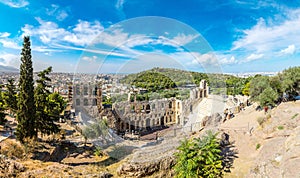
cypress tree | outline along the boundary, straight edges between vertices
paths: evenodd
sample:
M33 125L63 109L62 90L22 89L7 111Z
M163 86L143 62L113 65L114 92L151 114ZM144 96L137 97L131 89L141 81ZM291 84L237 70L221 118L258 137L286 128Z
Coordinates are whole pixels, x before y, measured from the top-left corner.
M35 118L36 112L34 100L34 88L33 73L32 60L30 44L30 38L29 36L25 36L23 40L23 46L21 54L20 76L19 85L18 109L17 114L17 118L16 116L18 123L16 133L16 135L18 139L21 143L24 143L24 139L28 137L32 138L37 136L37 132L35 128Z

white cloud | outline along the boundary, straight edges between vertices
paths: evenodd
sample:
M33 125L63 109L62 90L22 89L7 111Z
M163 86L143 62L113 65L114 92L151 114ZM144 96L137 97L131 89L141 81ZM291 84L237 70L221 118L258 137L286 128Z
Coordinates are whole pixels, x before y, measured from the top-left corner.
M281 50L280 53L280 54L284 55L289 54L294 54L296 50L296 49L295 45L290 45L286 48Z
M249 55L244 61L241 62L248 62L262 58L264 55L265 54L253 54Z
M36 36L45 44L47 44L50 42L54 43L56 42L60 43L61 42L66 42L81 46L84 46L90 44L92 40L96 38L103 30L103 28L99 22L98 21L92 22L82 21L78 21L78 24L69 31L65 30L64 28L60 28L56 23L49 21L45 21L40 18L36 18L40 25L37 27L32 26L27 24L22 28L23 34L27 35Z
M96 61L98 57L96 56L84 56L80 59L90 62L95 62Z
M15 40L7 38L6 38L1 39L0 37L0 44L2 44L2 46L6 48L17 49L21 49L21 45L20 47L17 42Z
M199 34L193 35L191 34L187 35L183 34L179 34L173 38L172 41L176 42L175 43L180 45L181 46L185 45L191 42L196 38L200 35Z
M0 2L11 7L15 8L19 8L24 7L30 4L29 3L29 2L25 0L0 0Z
M259 19L256 25L249 29L243 31L244 35L233 43L232 51L240 51L254 53L276 53L290 44L294 44L296 46L300 45L299 35L300 37L300 10L295 10L293 11L289 11L288 16L285 20L281 23L270 21L266 22L266 20L262 18Z
M15 67L19 64L19 59L21 58L17 55L8 53L0 53L0 60L1 58L0 64L6 66L12 66L17 68L19 67Z
M212 66L218 65L218 61L216 55L212 54L214 53L199 54L201 53L192 52L192 55L196 58L191 62L194 64L210 65L214 65Z
M77 47L70 46L58 44L53 44L54 47L59 48L73 50L75 50L87 52L98 54L100 54L108 56L112 55L113 56L124 57L128 58L129 57L133 57L127 54L114 51L109 51L98 49L93 49Z
M5 38L10 36L10 33L6 32L1 33L0 31L0 38Z
M121 10L123 9L123 6L125 2L125 0L117 0L116 5L115 4L116 9Z
M58 5L54 4L53 5L52 3L51 8L47 8L46 11L46 13L50 16L54 16L57 20L62 21L68 17L68 12L67 14L66 10L61 9Z
M222 58L217 57L220 59L219 62L221 64L228 65L229 64L233 64L237 63L237 61L234 56L229 57L231 58L227 57L220 57Z

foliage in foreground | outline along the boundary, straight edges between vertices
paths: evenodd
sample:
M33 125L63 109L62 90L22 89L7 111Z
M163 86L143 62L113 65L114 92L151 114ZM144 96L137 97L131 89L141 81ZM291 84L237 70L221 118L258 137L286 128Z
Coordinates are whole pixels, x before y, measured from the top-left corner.
M178 148L179 152L176 153L177 162L174 168L176 173L176 177L181 178L209 177L210 178L221 177L225 167L222 166L222 161L223 159L221 155L222 150L220 145L220 141L217 137L217 133L212 133L210 130L206 135L201 138L190 140L184 140Z

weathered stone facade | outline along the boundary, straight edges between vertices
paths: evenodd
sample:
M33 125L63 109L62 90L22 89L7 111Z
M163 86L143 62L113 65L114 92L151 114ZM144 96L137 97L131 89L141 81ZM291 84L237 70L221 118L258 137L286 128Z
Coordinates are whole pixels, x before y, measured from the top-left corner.
M112 109L104 110L102 103L102 92L101 85L87 83L75 84L73 86L73 106L77 112L83 111L93 118L96 118L100 116L107 119L110 127L114 129L118 132L133 131L146 131L176 124L181 126L185 124L188 114L193 112L193 106L203 98L208 96L209 89L205 80L202 80L199 87L196 87L190 90L190 95L189 99L181 100L174 98L166 98L147 101L136 101L137 90L133 90L128 93L128 100L123 102L113 103Z
M102 94L101 85L99 84L82 83L78 84L74 84L73 87L73 97L72 99L73 103L73 107L74 107L76 111L84 111L88 114L93 117L98 117L100 112L102 109Z
M118 127L119 125L118 131L124 132L125 131L144 131L152 129L176 124L181 126L185 123L184 119L192 110L194 104L199 101L203 98L208 96L209 89L205 80L200 81L200 86L190 90L190 98L186 100L179 100L175 98L163 99L158 99L147 101L136 101L136 95L137 91L131 91L128 95L128 101L123 102L115 103L112 108L118 118L119 122ZM132 95L134 98L132 101Z

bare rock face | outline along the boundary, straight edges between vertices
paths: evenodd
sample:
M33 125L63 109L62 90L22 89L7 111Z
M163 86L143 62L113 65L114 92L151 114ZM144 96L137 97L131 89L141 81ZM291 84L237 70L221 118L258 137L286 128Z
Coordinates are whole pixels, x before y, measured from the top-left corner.
M25 167L22 164L10 159L5 157L6 156L0 155L0 177L14 177L19 173L25 171Z
M165 157L162 159L157 160L152 162L153 161L146 162L142 162L128 163L124 164L118 168L117 172L119 176L125 176L136 177L138 178L147 176L151 175L156 172L161 171L169 171L175 164L175 158L172 156L168 156L170 157Z
M299 173L300 163L300 126L299 126L291 131L289 136L275 136L268 141L262 148L258 157L257 162L255 167L253 167L248 177L261 177L259 176L268 177L280 177L289 178L300 177L300 171Z

